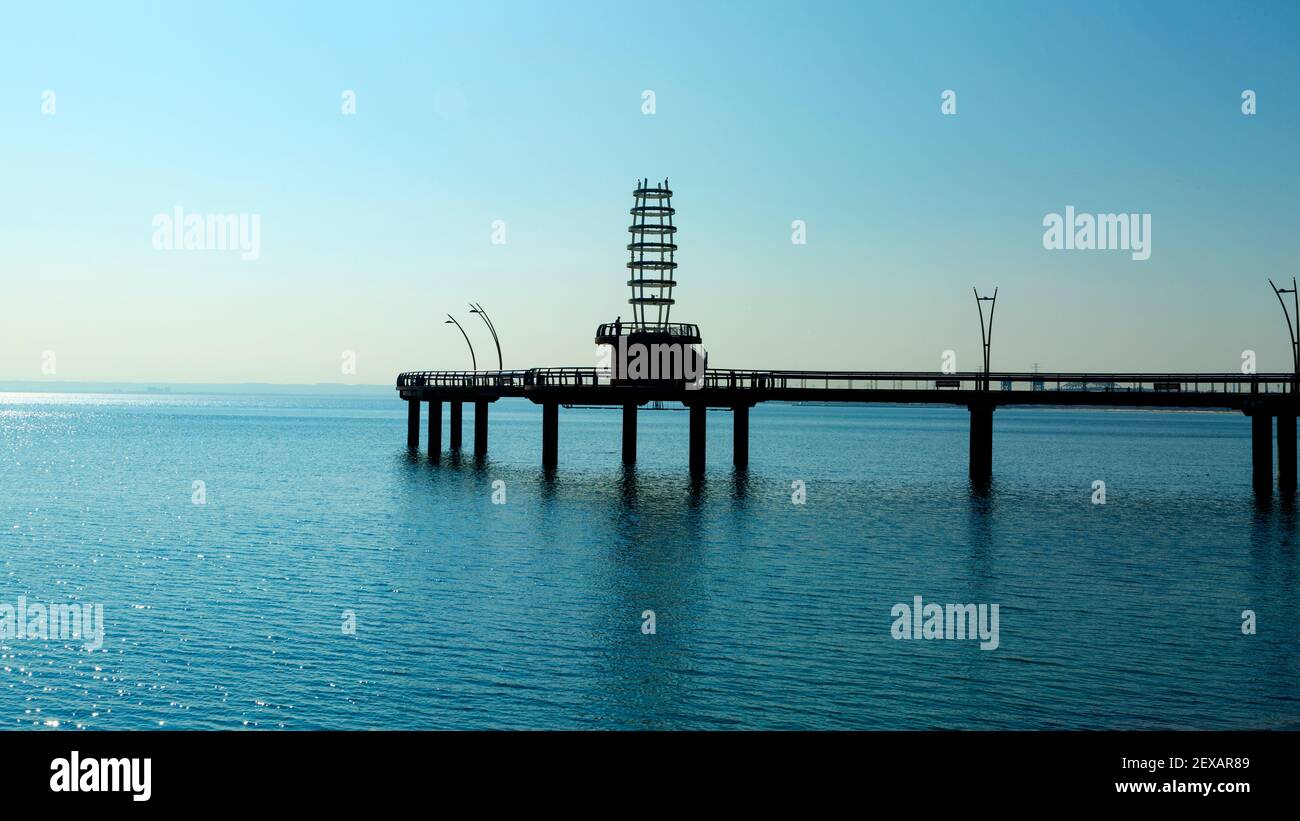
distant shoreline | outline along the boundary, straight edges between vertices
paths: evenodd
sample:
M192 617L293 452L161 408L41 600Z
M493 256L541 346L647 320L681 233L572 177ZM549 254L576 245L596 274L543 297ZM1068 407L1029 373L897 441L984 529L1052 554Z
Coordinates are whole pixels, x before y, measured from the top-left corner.
M123 394L153 396L184 395L305 395L362 395L367 396L394 395L394 385L326 383L296 384L262 383L84 382L0 381L0 393L60 393Z

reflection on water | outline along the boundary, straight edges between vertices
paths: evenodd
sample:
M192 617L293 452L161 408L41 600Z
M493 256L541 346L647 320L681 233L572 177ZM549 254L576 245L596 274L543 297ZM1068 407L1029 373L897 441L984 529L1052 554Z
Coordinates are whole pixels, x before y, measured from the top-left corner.
M738 504L732 507L734 511L740 511L745 509L743 503L747 500L749 493L749 474L747 469L733 469L731 472L731 485L732 497Z
M403 409L397 402L166 397L167 401L0 404L3 597L103 602L107 629L104 651L93 655L50 642L9 642L0 715L15 727L52 721L86 727L798 727L1292 727L1300 714L1295 504L1256 506L1249 485L1249 432L1239 417L1206 414L1068 413L1014 409L997 414L993 481L974 485L966 477L964 409L757 407L751 417L751 467L732 470L726 416L711 426L707 475L687 476L685 413L642 413L637 466L619 464L619 414L565 409L558 469L540 468L540 412L504 399L493 411L489 454L408 452ZM1001 646L990 653L964 641L894 641L890 608L919 595L929 602L1000 604ZM1252 608L1269 628L1243 637L1240 614ZM357 613L355 637L338 629L343 609ZM191 504L193 480L206 481L208 504ZM1090 502L1095 479L1107 481L1107 505ZM794 482L804 482L805 504L792 500Z
M993 532L993 522L995 518L996 486L995 481L986 480L971 483L971 488L968 520L970 551L969 549L970 587L969 601L979 602L990 601L989 591L993 589L994 557L996 543Z

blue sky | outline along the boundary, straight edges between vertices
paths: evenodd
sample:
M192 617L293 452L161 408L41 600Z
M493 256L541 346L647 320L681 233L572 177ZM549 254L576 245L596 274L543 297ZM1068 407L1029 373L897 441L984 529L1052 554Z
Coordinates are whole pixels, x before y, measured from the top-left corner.
M0 326L0 379L389 383L398 370L468 367L463 340L441 317L457 313L487 363L492 340L465 307L484 302L501 332L507 367L592 364L596 324L626 315L626 224L635 179L669 177L676 192L680 244L676 319L700 323L712 366L937 370L943 349L955 349L961 370L979 364L979 328L970 288L1000 286L993 367L1054 370L1238 370L1244 348L1258 351L1261 370L1288 368L1285 326L1265 279L1300 273L1300 12L1295 4L1089 3L894 3L694 3L639 5L582 3L408 4L36 4L6 11L0 34L0 221L4 319ZM1152 258L1138 262L1122 251L1045 251L1042 218L1065 209L1152 214ZM261 257L245 263L235 253L154 250L151 219L180 205L188 212L259 214ZM1257 92L1258 114L1241 115L1242 90ZM957 115L939 112L944 89L957 92ZM806 221L807 245L790 243L794 219ZM340 113L342 91L356 91L357 114ZM357 374L340 373L342 351L356 352ZM57 354L57 374L41 375L42 352ZM490 242L492 221L505 220L507 243ZM56 114L41 114L42 91L55 91ZM656 113L642 114L642 91L655 91Z

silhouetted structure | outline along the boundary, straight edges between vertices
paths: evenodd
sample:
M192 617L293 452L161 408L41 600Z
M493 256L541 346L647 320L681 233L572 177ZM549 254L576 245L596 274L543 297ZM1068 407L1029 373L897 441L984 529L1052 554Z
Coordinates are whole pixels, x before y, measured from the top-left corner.
M504 368L500 342L494 324L481 304L471 303L471 313L479 315L487 326L492 336L498 355L498 369Z
M399 374L396 387L408 406L408 446L419 447L420 402L430 404L429 439L431 457L441 457L441 402L450 403L450 448L461 448L461 404L475 403L474 451L480 457L488 451L488 405L502 397L522 397L542 406L541 463L550 470L558 464L558 419L560 405L607 406L623 408L622 457L628 463L636 460L637 408L647 403L680 402L689 409L689 462L692 475L704 472L708 410L729 410L733 415L733 464L742 470L748 463L749 408L762 401L964 405L970 412L969 475L977 483L988 481L992 472L993 414L997 407L1012 405L1189 408L1219 408L1241 411L1252 419L1252 483L1259 494L1271 494L1273 481L1273 420L1276 416L1279 487L1294 493L1297 476L1296 418L1300 403L1300 346L1292 332L1295 372L1286 374L1198 373L1161 374L1103 373L998 373L989 371L993 309L984 323L983 302L996 298L975 296L980 309L983 370L963 373L746 370L700 369L693 379L673 374L641 374L622 354L637 345L680 351L700 344L697 326L670 322L677 263L671 192L666 182L653 186L639 180L629 242L633 318L600 325L595 342L610 346L615 354L610 368L541 368L488 371L422 371Z
M675 351L682 356L703 356L698 348L701 338L698 325L670 322L677 280L675 208L671 205L673 193L666 180L651 186L647 180L638 180L634 193L634 205L630 210L633 220L628 229L631 239L627 246L630 258L626 265L630 277L626 282L632 293L628 301L632 308L632 320L625 322L621 319L600 325L595 334L595 344L610 347L610 377L615 384L682 381L682 375L656 373L652 376L640 376L629 373L629 352L639 346L648 351Z
M735 416L733 458L737 468L748 463L748 409L762 401L964 405L971 413L969 468L972 479L985 480L992 474L992 411L1003 406L1137 407L1227 409L1241 411L1252 418L1253 480L1258 490L1271 491L1273 476L1272 419L1278 417L1278 474L1281 488L1296 486L1296 396L1291 390L1293 374L1202 373L1198 374L1074 373L989 373L988 380L1011 389L984 389L986 373L778 371L708 369L698 390L666 385L647 387L616 386L595 368L539 368L526 370L475 372L434 371L403 373L396 384L402 398L409 402L408 445L418 448L419 402L450 402L456 415L461 402L474 401L477 408L504 396L523 397L543 406L543 464L553 468L558 460L557 422L559 405L634 407L649 401L677 401L692 409L690 429L691 467L694 473L704 469L705 409L730 409ZM634 447L635 427L624 427L624 448ZM955 380L956 389L941 386Z

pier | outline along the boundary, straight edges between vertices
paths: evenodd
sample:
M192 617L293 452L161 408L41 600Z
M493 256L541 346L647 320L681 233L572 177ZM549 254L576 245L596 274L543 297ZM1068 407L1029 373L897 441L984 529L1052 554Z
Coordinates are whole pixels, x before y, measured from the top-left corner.
M706 370L694 386L671 382L641 385L623 384L608 370L576 367L486 371L421 371L400 374L395 388L408 404L408 448L419 449L421 404L429 405L429 449L432 459L440 458L442 403L452 408L451 449L460 449L459 422L462 405L474 406L474 455L485 456L489 441L488 406L502 397L520 397L542 406L541 464L548 469L559 465L558 414L563 405L606 406L622 410L622 460L635 463L638 410L651 402L680 403L689 409L689 444L686 461L692 474L704 472L708 409L725 409L733 412L733 465L740 470L749 467L749 410L761 401L955 406L969 409L969 475L975 481L989 480L993 472L993 427L996 408L1014 406L1216 409L1238 411L1251 418L1252 483L1259 493L1272 493L1275 474L1273 438L1276 434L1276 480L1281 491L1295 492L1297 480L1296 419L1300 409L1294 374L1183 373L1179 374L1061 373L983 373Z
M450 450L461 450L462 406L473 404L475 456L488 454L490 404L504 397L520 397L542 406L541 464L551 470L561 463L558 424L560 406L605 406L622 409L621 453L624 464L636 462L638 412L646 404L679 403L689 410L688 467L693 476L705 473L708 410L723 409L733 413L732 464L742 471L749 466L750 409L761 402L796 402L958 406L969 410L969 476L975 482L987 482L994 472L993 423L998 407L1025 406L1221 409L1241 412L1251 418L1252 485L1260 495L1271 495L1274 481L1274 433L1276 429L1276 478L1282 492L1295 493L1297 481L1296 419L1300 409L1300 338L1283 295L1290 295L1300 321L1300 287L1282 288L1269 281L1286 314L1293 361L1292 373L1024 373L991 371L991 341L998 290L989 295L974 294L979 313L983 366L978 372L735 370L709 368L698 325L671 320L678 277L676 212L667 180L653 184L643 178L636 183L627 245L631 319L598 324L594 342L611 354L608 367L544 367L519 370L416 371L399 374L396 388L408 405L408 447L419 449L421 404L429 404L429 453L434 460L441 459L441 404L449 404ZM501 366L501 346L494 326L481 305L470 305L491 331ZM464 335L472 363L477 362L467 333L451 315L447 317Z

